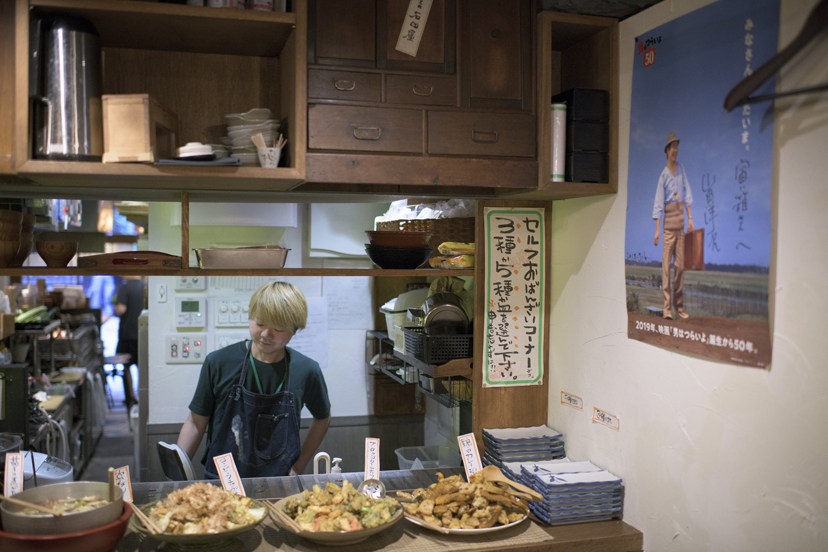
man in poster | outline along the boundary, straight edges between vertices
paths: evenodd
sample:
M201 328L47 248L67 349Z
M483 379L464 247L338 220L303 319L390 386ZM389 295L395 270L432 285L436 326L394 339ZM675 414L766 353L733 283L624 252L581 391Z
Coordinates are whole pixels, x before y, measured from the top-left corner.
M660 220L664 216L664 235L662 251L662 286L664 298L663 318L672 320L670 264L672 258L674 267L673 289L677 314L683 319L690 318L684 309L683 284L684 260L684 210L686 209L689 222L688 233L694 230L691 206L693 199L688 180L683 166L677 162L677 153L679 142L675 132L669 132L665 151L667 163L658 180L652 216L656 223L654 246L658 245L660 230Z

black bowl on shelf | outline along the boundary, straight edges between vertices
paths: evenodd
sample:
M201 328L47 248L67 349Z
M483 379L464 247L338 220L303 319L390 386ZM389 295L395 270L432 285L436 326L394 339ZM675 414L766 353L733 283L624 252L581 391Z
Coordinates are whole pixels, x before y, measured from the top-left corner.
M432 248L417 248L385 246L378 246L367 244L365 246L366 252L373 263L383 269L414 269L427 262L433 251Z

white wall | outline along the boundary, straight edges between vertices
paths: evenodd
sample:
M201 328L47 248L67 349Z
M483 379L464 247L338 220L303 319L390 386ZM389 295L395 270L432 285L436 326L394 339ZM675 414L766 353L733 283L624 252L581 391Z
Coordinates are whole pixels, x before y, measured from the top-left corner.
M618 196L555 202L553 207L549 425L565 433L570 458L590 459L625 479L625 520L644 532L645 550L792 551L826 550L828 539L828 379L825 357L828 297L822 282L828 272L828 218L822 213L828 201L828 92L777 100L772 190L771 319L774 355L769 370L739 367L651 346L626 338L624 259L627 164L634 37L710 2L706 0L668 0L620 24L620 160ZM828 82L828 32L780 75L780 91ZM780 45L787 45L797 33L817 0L782 0ZM593 405L620 416L620 432L590 422ZM561 389L584 397L584 413L560 405Z

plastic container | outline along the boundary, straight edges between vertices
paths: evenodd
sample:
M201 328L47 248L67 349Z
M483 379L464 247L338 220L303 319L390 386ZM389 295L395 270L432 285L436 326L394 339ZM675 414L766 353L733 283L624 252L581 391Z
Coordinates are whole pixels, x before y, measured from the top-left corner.
M406 353L427 364L441 364L454 359L472 357L473 351L473 334L449 335L427 335L423 333L423 328L403 328Z
M394 344L395 349L405 353L404 344L404 335L402 331L402 327L413 326L417 326L407 318L407 312L409 308L421 308L428 294L428 288L421 288L404 293L400 295L394 300L388 302L378 310L385 315L386 325L389 337Z
M418 469L431 469L436 468L459 467L463 466L461 457L458 452L446 446L419 446L415 447L403 447L395 450L398 460L399 469L403 470Z

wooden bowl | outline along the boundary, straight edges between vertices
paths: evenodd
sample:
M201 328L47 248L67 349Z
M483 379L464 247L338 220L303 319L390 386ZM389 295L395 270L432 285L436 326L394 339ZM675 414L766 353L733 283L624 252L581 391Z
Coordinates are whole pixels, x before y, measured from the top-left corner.
M20 247L20 241L16 240L13 241L9 240L0 239L0 268L4 268L8 267L18 254Z
M9 262L7 266L13 268L18 268L23 266L23 264L30 255L34 245L33 240L33 235L30 233L21 233L19 240L19 250L16 256Z
M37 251L46 264L50 268L65 268L77 252L78 242L58 241L37 241L35 244Z
M19 225L22 223L24 217L23 213L8 210L0 209L0 222L13 223Z
M36 215L32 214L24 214L22 220L22 227L23 231L27 231L32 232L34 228L36 221Z
M371 245L380 246L402 247L413 248L426 248L430 247L429 242L434 235L432 232L416 231L366 231Z

